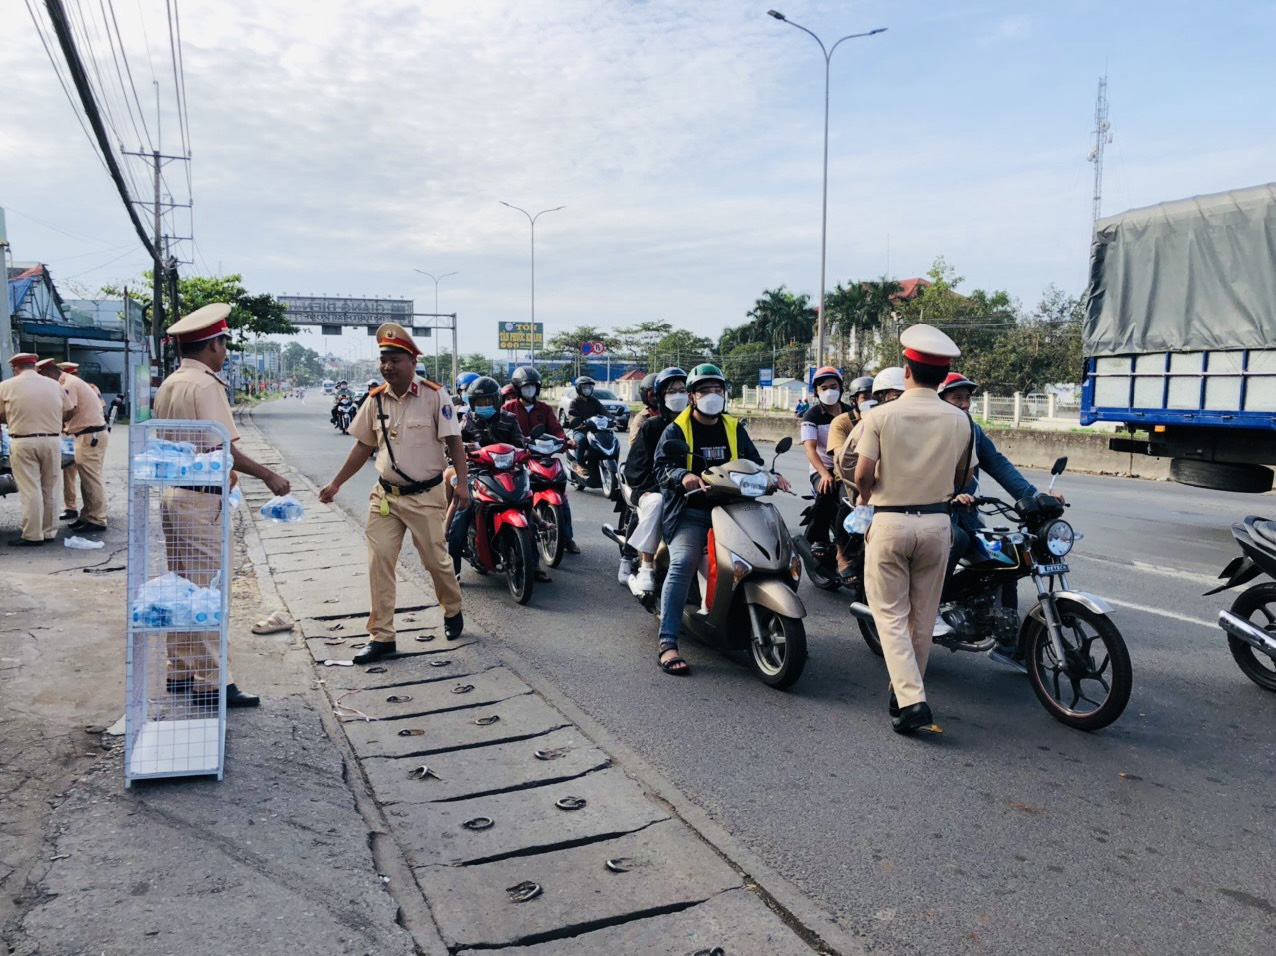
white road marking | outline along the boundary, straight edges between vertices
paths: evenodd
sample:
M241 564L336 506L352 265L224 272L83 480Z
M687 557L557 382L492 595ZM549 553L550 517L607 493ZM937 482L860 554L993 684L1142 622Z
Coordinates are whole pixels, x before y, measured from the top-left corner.
M1218 625L1216 621L1208 621L1168 611L1163 609L1127 602L1104 596L1104 600L1111 605L1131 610L1138 611L1164 617L1184 623L1193 624L1208 628L1212 630L1218 630Z
M1211 587L1219 583L1219 577L1180 569L1159 566L1139 561L1121 561L1092 554L1074 552L1069 556L1069 560L1081 559L1114 566L1133 571L1174 578Z

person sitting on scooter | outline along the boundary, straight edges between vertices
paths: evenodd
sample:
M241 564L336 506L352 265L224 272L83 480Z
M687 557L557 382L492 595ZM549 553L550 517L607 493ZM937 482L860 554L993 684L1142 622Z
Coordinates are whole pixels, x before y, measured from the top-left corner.
M522 449L525 444L524 436L515 415L500 408L500 385L491 377L481 376L468 387L470 413L462 429L462 439L467 451L493 444L504 443ZM468 508L456 511L448 531L448 550L453 559L455 569L459 575L465 541L476 505L472 496ZM550 581L548 574L538 566L536 572L536 581Z
M980 472L989 474L1006 492L1013 502L1040 493L998 449L981 427L975 422L975 452L978 461L970 481L952 503L965 507L954 507L951 513L953 542L951 548L946 577L951 577L960 559L974 548L976 532L984 526L977 509L971 506L979 492ZM951 371L939 388L940 397L969 414L973 393L979 387L959 373ZM989 654L994 660L1014 666L1022 664L1022 657L1016 642L1005 646L999 644ZM1018 610L1017 580L1003 584L1001 602L1004 607ZM1049 491L1051 495L1063 502L1065 497L1057 491ZM947 627L946 622L941 629L937 620L937 631Z
M686 388L687 373L678 367L670 367L658 372L653 390L653 398L661 406L661 413L647 419L637 434L631 437L629 452L624 465L624 477L637 501L637 522L628 538L629 544L639 552L640 566L634 574L630 558L622 556L618 573L618 580L629 585L635 596L655 590L654 555L661 538L662 497L653 464L655 450L666 427L685 411L689 401Z
M353 399L353 393L346 380L337 381L334 391L334 403L331 411L330 420L330 424L337 425L337 412L343 397Z
M356 410L362 407L363 403L367 400L368 396L371 392L379 383L377 379L373 378L368 380L365 384L365 392L356 400Z
M659 665L664 672L681 676L689 673L689 666L677 650L683 610L690 585L699 565L712 523L712 511L700 494L687 494L703 487L700 475L709 467L742 457L763 465L764 461L740 420L725 414L726 378L718 367L708 363L695 366L686 382L692 404L665 427L655 451L653 468L662 487L662 524L669 555L669 566L662 589L659 634ZM670 441L685 442L691 450L687 455L674 455L669 449ZM790 484L782 475L776 475L779 489L788 492Z
M800 439L805 448L809 464L809 478L815 499L811 516L810 531L813 541L827 540L828 527L836 512L840 495L835 476L832 471L833 457L827 448L830 426L835 419L844 414L850 415L850 407L842 402L843 379L839 370L833 367L822 367L815 372L813 384L817 400L801 418Z
M586 434L582 427L588 419L598 415L607 416L606 410L599 399L593 395L596 383L590 376L579 376L575 382L576 396L569 404L567 415L567 427L572 428L576 449L576 470L581 477L588 478L588 463L586 459L588 452L588 443Z
M642 379L638 391L639 399L644 407L630 419L628 437L632 445L644 423L652 419L662 417L662 410L654 395L655 388L659 373L649 373Z
M511 375L511 383L516 395L502 406L503 411L511 413L515 416L524 435L529 436L537 426L542 426L545 432L569 445L567 437L552 407L538 398L541 387L541 377L536 369L530 366L518 366ZM563 506L566 538L563 549L569 554L580 554L580 549L574 540L570 504L564 494Z

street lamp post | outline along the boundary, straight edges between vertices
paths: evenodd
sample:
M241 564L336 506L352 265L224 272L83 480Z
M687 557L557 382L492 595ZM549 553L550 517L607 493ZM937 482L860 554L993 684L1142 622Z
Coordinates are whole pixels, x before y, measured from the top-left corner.
M531 229L531 306L530 355L531 365L535 364L536 341L535 334L535 222L543 214L563 209L566 206L561 206L543 210L533 215L522 208L500 200L500 204L523 213L528 219Z
M819 45L825 60L823 170L822 212L821 219L821 254L818 305L817 346L816 363L823 366L825 360L827 328L824 306L826 275L827 217L830 74L831 57L838 46L846 40L870 36L885 32L887 28L879 28L842 37L827 49L824 42L812 31L789 19L783 14L775 10L767 10L768 15L777 20L798 28L812 37Z
M438 367L438 340L437 336L438 326L438 287L441 280L445 278L459 274L455 271L437 277L430 273L419 269L413 270L432 279L434 283L434 310L432 336L434 337L435 351L434 375L437 379L439 374ZM456 358L454 354L453 359L455 365ZM453 376L453 386L455 383L455 376ZM453 325L455 333L455 319Z

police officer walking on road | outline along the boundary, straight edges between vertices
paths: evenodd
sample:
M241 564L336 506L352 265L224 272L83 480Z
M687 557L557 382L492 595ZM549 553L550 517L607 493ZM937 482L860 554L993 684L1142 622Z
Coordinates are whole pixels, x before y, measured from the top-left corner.
M276 496L290 492L290 481L247 456L235 446L239 438L227 395L228 384L219 375L228 355L230 304L216 303L203 306L172 325L167 332L181 346L181 365L159 385L152 408L155 418L217 422L228 431L234 471L261 479ZM168 567L200 587L210 587L219 573L222 557L222 524L226 513L219 486L166 487L160 504ZM218 671L220 656L220 634L215 632L168 633L169 670L165 688L171 693L189 693L196 704L216 704L220 688L211 681ZM228 654L226 681L226 707L255 707L260 703L258 696L241 691L231 678Z
M40 375L36 370L38 355L31 353L17 353L9 359L14 375L0 383L0 422L8 423L10 436L10 467L19 492L22 510L21 536L8 542L13 546L38 546L56 538L56 493L60 477L61 443L60 437L64 422L71 414L72 404L70 398L62 388Z
M373 389L348 430L357 441L335 478L319 492L321 502L331 503L342 486L375 454L378 480L371 492L366 526L372 610L367 625L372 641L353 660L360 665L397 655L395 626L396 568L405 532L410 532L424 567L430 573L443 613L446 639L455 640L463 633L462 594L448 555L443 521L446 505L442 476L450 458L458 473L454 496L458 510L468 506L468 481L466 460L455 408L440 385L415 376L415 363L421 352L408 332L398 323L385 323L376 330L383 384Z
M69 530L75 533L104 532L107 524L106 500L103 472L107 443L107 431L100 396L91 385L74 372L79 369L77 363L62 363L39 369L41 373L58 382L69 395L74 411L63 427L74 443L74 463L63 470L64 519L75 519ZM77 477L84 499L83 511L76 510L76 493Z
M906 329L900 336L905 358L904 391L899 399L879 407L864 418L855 473L861 503L873 504L875 512L866 537L865 590L877 629L892 687L888 706L894 731L907 735L934 722L922 682L940 601L951 542L950 501L966 484L976 460L971 423L965 413L939 398L936 391L960 351L948 336L931 326L919 324Z

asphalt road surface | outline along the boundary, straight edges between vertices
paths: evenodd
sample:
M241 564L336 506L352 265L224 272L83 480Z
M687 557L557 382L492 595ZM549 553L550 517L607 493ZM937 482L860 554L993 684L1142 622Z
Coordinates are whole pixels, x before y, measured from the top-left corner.
M1272 498L1211 492L1163 483L1064 474L1057 486L1074 504L1067 517L1085 536L1071 556L1073 586L1107 598L1131 651L1135 687L1127 712L1115 725L1092 735L1065 728L1040 708L1023 675L974 654L932 653L927 690L944 736L904 739L888 727L885 668L866 648L846 610L847 596L801 585L811 659L801 681L787 694L762 686L745 663L683 640L693 677L675 680L657 670L654 621L616 581L617 550L598 530L614 513L597 492L570 494L581 556L568 556L525 609L514 607L502 580L465 571L467 609L604 726L660 770L725 828L832 914L863 933L872 948L889 953L1269 953L1276 933L1276 785L1276 696L1251 684L1236 668L1212 619L1234 596L1201 597L1235 550L1227 526L1248 513L1276 513ZM314 391L307 398L262 405L255 420L293 465L321 486L335 473L351 444L327 423L330 400ZM373 476L369 466L338 496L341 506L362 515ZM805 487L806 462L799 448L779 460L796 489ZM772 498L793 529L803 502L793 496ZM1043 488L1050 476L1028 473Z

